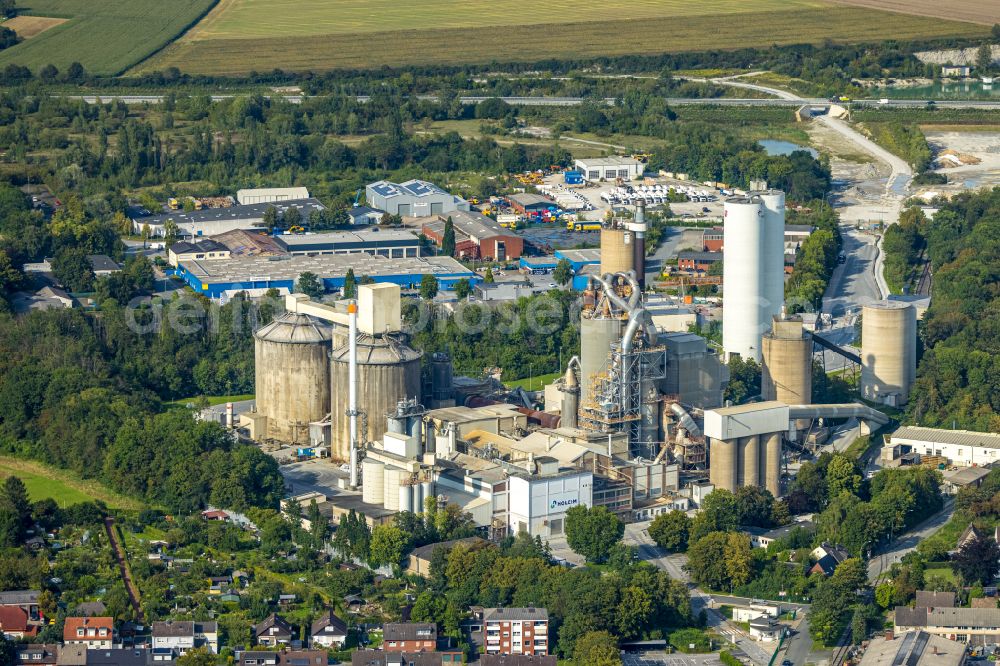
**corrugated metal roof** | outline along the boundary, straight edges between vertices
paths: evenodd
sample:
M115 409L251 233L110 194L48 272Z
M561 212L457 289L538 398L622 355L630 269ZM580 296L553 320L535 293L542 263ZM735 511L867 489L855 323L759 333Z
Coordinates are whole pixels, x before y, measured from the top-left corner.
M893 446L900 440L909 440L928 443L947 444L1000 449L1000 434L978 432L962 430L947 430L922 427L904 426L895 431L891 438Z

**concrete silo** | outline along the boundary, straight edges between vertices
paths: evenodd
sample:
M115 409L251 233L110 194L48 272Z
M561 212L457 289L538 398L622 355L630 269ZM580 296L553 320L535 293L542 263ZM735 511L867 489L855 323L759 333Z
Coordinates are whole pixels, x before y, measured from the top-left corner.
M287 312L274 321L255 332L255 366L256 410L266 417L266 437L294 444L306 444L310 442L309 423L323 419L330 411L329 354L332 329L329 324L308 315Z
M740 477L738 481L738 486L757 486L761 485L760 473L760 465L761 461L760 452L760 444L759 437L757 435L740 438L737 443L740 462Z
M384 482L385 468L384 464L376 460L369 458L365 458L361 465L362 473L362 501L369 504L382 504L384 500Z
M908 402L909 392L916 375L916 312L911 304L897 301L883 301L863 306L861 357L862 361L861 384L862 396L866 399L898 407Z
M602 276L611 273L627 273L635 269L635 260L633 247L634 243L634 233L626 228L609 225L602 228L600 239L600 269Z
M766 229L764 207L759 197L735 197L726 200L724 230L725 236L723 278L723 347L727 362L735 354L745 359L752 358L759 361L761 357L760 346L761 335L766 331L770 323L770 318L763 319L764 272L762 251Z
M709 456L709 481L718 489L724 489L734 492L738 486L739 478L737 441L733 439L727 440L711 438L710 443Z
M772 330L762 336L762 396L764 400L776 400L785 404L798 405L811 403L812 361L813 337L803 329L801 317L779 317L772 319Z
M775 432L761 436L764 455L764 487L775 497L781 497L781 471L783 442L781 433Z
M408 346L402 339L392 335L373 335L359 333L357 342L358 364L357 388L359 420L367 423L367 429L359 427L359 438L363 441L375 441L381 439L387 428L386 415L395 410L399 402L408 398L420 400L421 386L421 362L422 353ZM347 461L350 457L350 420L347 415L349 386L349 345L333 350L331 358L331 376L332 420L331 455L335 460Z
M779 190L767 190L756 194L762 203L764 232L761 237L761 269L762 273L760 306L762 310L761 316L765 324L770 323L772 318L779 315L784 301L784 244L785 222L785 193Z

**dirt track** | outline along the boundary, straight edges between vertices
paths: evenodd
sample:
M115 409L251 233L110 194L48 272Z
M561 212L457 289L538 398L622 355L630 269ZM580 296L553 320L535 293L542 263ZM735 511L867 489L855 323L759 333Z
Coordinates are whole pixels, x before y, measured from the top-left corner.
M66 22L69 19L22 15L4 21L2 25L15 31L20 38L27 39L33 37L51 28Z
M1000 3L989 0L832 0L840 4L865 7L908 14L990 25L1000 22Z

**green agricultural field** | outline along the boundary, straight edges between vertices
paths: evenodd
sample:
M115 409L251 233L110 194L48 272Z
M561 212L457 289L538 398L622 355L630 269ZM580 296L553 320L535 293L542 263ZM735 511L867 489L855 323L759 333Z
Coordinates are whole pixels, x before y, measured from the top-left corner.
M21 12L36 16L71 19L0 53L0 68L12 63L25 66L36 72L45 65L52 63L63 71L74 61L80 62L88 72L103 74L117 74L140 62L168 44L193 25L211 9L216 0L23 0L17 3Z
M62 507L93 500L100 500L112 508L136 510L142 507L141 502L125 497L94 481L78 479L69 471L53 468L37 462L4 456L0 456L0 480L10 476L17 476L24 482L30 498L33 501L49 498L53 499Z
M989 34L986 26L832 4L823 0L707 0L703 4L680 0L559 0L529 6L517 0L482 2L429 0L419 3L400 3L389 0L223 0L185 36L133 70L140 73L175 67L195 74L238 74L279 68L292 71L518 61L536 61L551 58L576 58L769 46L773 44L873 41Z

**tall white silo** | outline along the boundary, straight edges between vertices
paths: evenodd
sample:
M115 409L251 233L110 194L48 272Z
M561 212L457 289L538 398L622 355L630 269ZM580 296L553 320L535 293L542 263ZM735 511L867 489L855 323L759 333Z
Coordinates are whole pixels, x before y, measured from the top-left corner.
M724 210L724 243L723 298L723 345L726 361L734 355L761 360L761 336L768 328L771 319L763 316L765 310L761 305L764 286L764 272L762 266L762 252L765 230L763 201L758 197L733 197L725 201Z
M763 278L762 282L761 303L763 320L766 324L781 313L781 307L784 302L784 242L785 220L785 193L779 190L769 190L758 193L763 206L763 220L765 229L762 238L761 262Z

